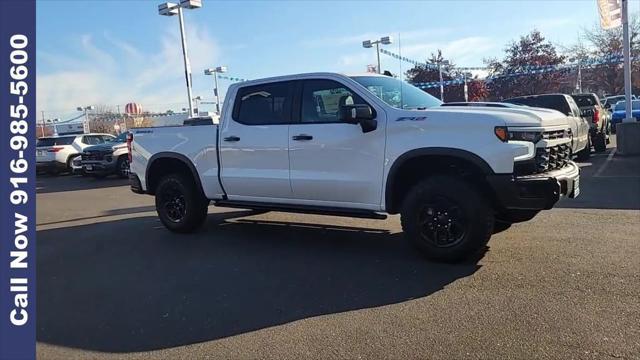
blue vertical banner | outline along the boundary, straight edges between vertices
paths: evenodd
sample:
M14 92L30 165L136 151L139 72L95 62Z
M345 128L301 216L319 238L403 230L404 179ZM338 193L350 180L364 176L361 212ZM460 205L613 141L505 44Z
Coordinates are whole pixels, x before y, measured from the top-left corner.
M35 52L36 47L35 28L35 0L9 0L0 2L0 208L0 359L35 359L36 294L35 187L36 107Z

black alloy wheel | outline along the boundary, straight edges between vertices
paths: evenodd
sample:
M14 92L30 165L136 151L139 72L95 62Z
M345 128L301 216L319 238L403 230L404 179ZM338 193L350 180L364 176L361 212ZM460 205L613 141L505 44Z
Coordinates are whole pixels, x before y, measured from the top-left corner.
M418 215L418 223L421 229L420 232L421 238L436 247L443 248L454 246L462 241L468 230L469 225L459 206L454 200L441 196L436 195L424 205Z

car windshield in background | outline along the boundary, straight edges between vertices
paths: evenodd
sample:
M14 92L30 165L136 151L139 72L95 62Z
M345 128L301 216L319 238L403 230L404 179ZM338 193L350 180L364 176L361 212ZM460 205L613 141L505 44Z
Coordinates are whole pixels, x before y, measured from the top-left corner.
M615 111L625 111L625 102L623 101L619 101L619 102L615 104L614 112ZM633 102L632 100L632 110L636 110L640 109L640 101L638 101L634 100Z
M443 103L438 99L410 84L406 83L394 78L383 76L356 76L351 78L359 83L389 105L396 108L410 110L420 110L439 106Z
M565 98L561 95L557 96L538 96L522 98L516 98L503 100L503 102L529 106L534 107L538 107L556 110L561 112L566 115L571 115L571 110Z
M111 142L120 143L126 142L128 132L125 132L120 134L115 138L107 140L107 142Z
M45 138L41 138L37 140L36 147L44 147L53 146L68 145L72 144L75 138L75 136L70 136L66 137L57 137Z

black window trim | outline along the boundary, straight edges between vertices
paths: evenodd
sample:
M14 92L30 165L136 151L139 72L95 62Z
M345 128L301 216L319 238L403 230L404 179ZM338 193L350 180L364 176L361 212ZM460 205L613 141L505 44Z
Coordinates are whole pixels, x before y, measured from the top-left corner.
M311 81L329 81L334 82L342 86L349 91L354 94L361 98L364 103L370 107L373 111L374 118L377 118L377 113L374 107L360 94L349 86L340 81L334 79L320 78L307 78L309 79L298 80L299 83L296 89L297 101L298 102L294 102L295 108L293 108L294 112L294 117L293 115L292 120L297 119L296 125L302 125L330 124L344 124L353 125L340 120L333 121L313 122L302 122L302 99L304 87L304 83Z
M236 92L234 104L232 114L232 120L239 124L246 126L271 126L288 125L292 124L295 104L295 88L296 90L295 80L285 80L281 81L268 82L240 87ZM291 111L286 122L279 123L275 124L250 124L243 122L239 121L239 113L242 100L241 97L246 89L249 88L264 86L278 85L279 84L285 84L288 89L288 96L291 100L290 109Z

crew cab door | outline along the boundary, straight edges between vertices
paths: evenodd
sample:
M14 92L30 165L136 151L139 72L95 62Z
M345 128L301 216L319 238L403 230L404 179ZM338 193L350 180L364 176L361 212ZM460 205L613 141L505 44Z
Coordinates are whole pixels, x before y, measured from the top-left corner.
M376 130L364 134L361 125L345 123L339 119L339 106L347 104L367 104L363 98L347 86L338 81L323 79L317 80L305 80L298 82L294 113L294 121L289 130L289 144L290 172L293 196L299 204L379 210L381 202L381 187L385 147L385 113L381 108L376 110L378 124Z
M229 200L252 201L270 201L291 197L291 188L289 180L288 129L291 117L292 99L292 86L290 82L278 82L240 88L235 99L231 116L227 115L219 131L219 145L221 168L221 181Z

